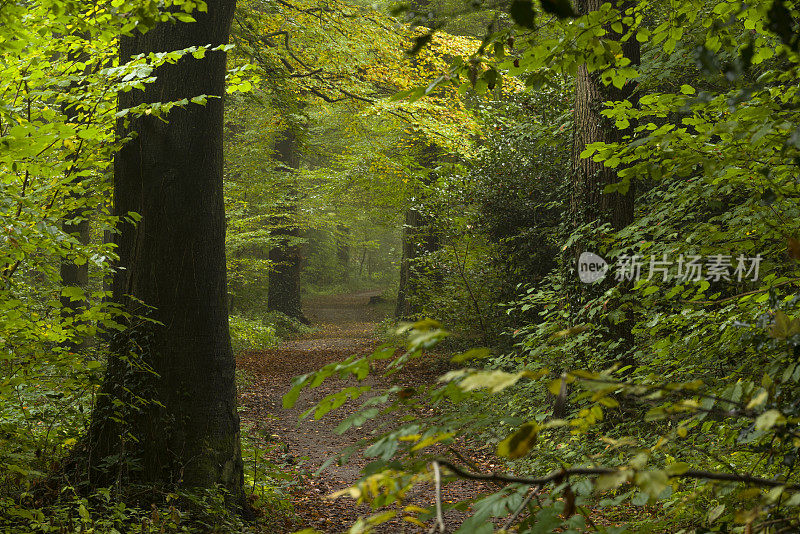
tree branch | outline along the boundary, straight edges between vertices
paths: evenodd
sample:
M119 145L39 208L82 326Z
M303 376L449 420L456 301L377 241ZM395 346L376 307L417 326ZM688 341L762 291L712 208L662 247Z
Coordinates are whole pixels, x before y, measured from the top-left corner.
M534 486L541 486L553 482L557 483L572 476L597 476L618 473L621 469L600 467L594 468L580 468L562 469L541 477L521 477L492 472L487 474L470 472L444 459L439 459L437 463L446 467L459 477L467 479L497 481L507 483L516 483ZM672 478L698 479L740 483L764 487L777 487L782 486L794 490L800 489L800 484L788 484L784 482L747 475L690 469L682 473L667 475Z

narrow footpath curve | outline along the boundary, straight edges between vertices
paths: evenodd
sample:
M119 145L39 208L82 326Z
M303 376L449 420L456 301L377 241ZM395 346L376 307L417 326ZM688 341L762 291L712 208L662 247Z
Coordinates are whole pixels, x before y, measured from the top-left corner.
M317 477L311 476L326 460L354 443L367 432L377 426L392 421L379 417L360 428L339 435L332 431L358 404L349 403L319 420L310 417L298 422L299 415L325 396L338 390L347 383L339 380L327 380L320 386L302 393L295 407L289 410L282 409L282 396L289 391L291 379L295 376L315 371L327 363L341 360L353 354L365 355L371 353L378 343L374 334L376 327L390 312L390 303L369 304L371 298L380 294L376 291L313 298L304 303L304 312L318 330L312 334L284 342L279 348L244 353L238 357L237 367L246 372L247 378L240 399L243 431L263 441L268 461L277 464L286 464L296 478L292 491L295 510L300 519L300 525L287 526L287 530L311 527L326 533L346 532L357 519L375 512L365 505L357 506L353 500L345 497L335 500L324 499L330 493L348 486L357 479L366 461L358 455L342 466L333 463ZM398 533L423 531L418 526L399 520L379 527L378 532ZM434 381L438 375L435 369L429 369L429 376L413 375L416 382ZM389 381L381 377L369 377L366 383L375 386L387 386ZM430 506L429 496L420 495L419 506ZM460 517L454 516L447 521L459 522Z

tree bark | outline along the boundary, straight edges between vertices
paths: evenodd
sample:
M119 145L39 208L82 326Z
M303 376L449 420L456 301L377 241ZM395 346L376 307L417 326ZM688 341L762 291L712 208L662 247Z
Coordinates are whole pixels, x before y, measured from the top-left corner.
M439 242L434 232L429 228L431 221L422 213L415 209L409 209L405 215L405 222L402 233L402 240L403 244L400 271L399 287L395 313L398 318L411 318L419 313L419 308L413 302L412 298L416 291L416 286L420 279L421 274L418 268L417 263L422 256L428 253L436 251L439 247Z
M418 306L414 305L411 297L415 294L417 284L420 280L421 275L417 265L419 258L428 253L434 252L440 248L438 236L433 227L434 220L417 209L412 207L406 211L402 234L402 251L399 278L398 296L396 304L395 315L399 318L411 318L419 312ZM428 174L423 180L423 185L429 185L435 181L433 171L441 154L441 149L434 144L429 143L420 147L417 159L422 167L429 170ZM426 1L419 5L426 5Z
M62 287L76 287L85 290L88 286L89 275L88 262L80 264L65 258L61 260L60 271ZM76 210L68 214L66 219L62 224L62 229L65 234L69 234L75 237L81 245L88 245L90 237L90 230L89 219L83 218L77 222L71 222L76 218L83 217L83 210ZM62 316L66 319L71 319L73 323L78 322L81 313L87 304L87 299L73 300L65 295L60 298ZM64 347L75 352L85 347L88 340L80 335L64 343Z
M300 167L300 153L298 149L298 137L290 125L285 131L282 139L277 142L275 147L276 158L282 165L281 169L290 174L290 183L287 197L288 201L283 209L287 211L274 219L274 228L272 233L280 242L270 248L269 259L273 269L270 273L268 291L267 306L269 310L281 312L306 324L311 324L302 311L301 295L302 249L295 241L301 237L301 230L296 225L297 202L297 188L293 174Z
M635 91L637 83L630 81L620 89L602 83L599 72L590 72L585 64L578 68L575 84L574 130L571 182L570 215L573 230L590 223L601 225L608 222L613 230L622 229L633 221L634 211L635 183L631 182L630 187L626 194L615 193L604 193L605 186L620 181L616 170L589 158L584 159L579 156L589 144L596 142L614 143L623 141L624 137L632 133L633 126L623 130L617 129L612 121L601 115L605 102L628 100L635 108L638 104L638 95ZM631 328L633 323L631 316L622 321L615 323L608 321L606 325L608 341L620 341L616 351L618 360L625 365L636 365L631 355L634 345L634 338ZM572 283L568 284L572 310L583 309L582 299L598 299L614 282L610 275L602 282L595 285L582 285L577 280L576 270ZM635 65L640 64L640 44L634 37L621 44L623 55ZM581 14L599 10L604 0L577 0L576 7ZM576 242L567 255L577 269L577 259L587 248L587 242ZM556 410L566 408L566 388L562 390L555 404ZM607 39L620 41L621 35L606 26ZM620 7L621 11L631 6L633 2L623 1ZM609 311L620 303L609 301L606 305Z
M337 224L337 235L336 254L338 266L340 270L340 279L346 283L350 281L350 246L349 241L350 229L346 226L342 224Z
M79 264L67 258L62 258L60 266L60 274L62 287L76 287L85 290L88 286L89 275L88 262ZM89 219L84 216L85 208L81 207L68 212L62 224L62 231L76 238L80 245L88 245L90 238L90 228ZM60 299L62 318L71 319L74 323L78 321L81 311L88 303L86 299L75 300L63 295ZM69 123L78 122L79 114L75 103L65 103L61 108ZM77 338L69 340L62 345L69 350L76 351L85 347L87 340L81 336ZM69 52L68 59L75 62L85 61L89 58L86 52L79 53ZM79 93L81 83L73 83L70 88L70 93ZM73 201L81 197L71 189L68 194L68 201ZM77 186L81 180L81 177L71 179L71 185ZM75 165L77 159L77 153L69 158ZM70 169L68 173L75 170Z
M118 480L147 484L192 487L224 487L237 501L243 496L243 477L233 357L229 337L226 283L222 124L226 53L214 50L200 60L185 56L174 65L163 65L155 73L158 79L144 90L120 94L120 110L145 102L168 102L201 95L217 95L204 106L193 104L171 110L166 122L148 115L117 126L121 137L134 131L136 137L124 146L115 159L114 211L121 217L132 211L142 216L137 226L124 222L117 238L120 261L112 284L114 300L130 315L126 330L114 338L106 378L94 412L88 442L90 482L103 483ZM207 0L208 13L194 11L195 24L157 24L151 32L121 38L120 53L122 63L139 53L165 52L197 45L225 45L236 0ZM141 319L145 315L159 323Z
M638 96L635 92L636 83L629 81L621 90L611 85L607 86L602 83L599 72L589 72L585 64L578 68L575 85L575 106L574 113L575 135L573 154L572 192L570 207L575 228L594 221L609 222L616 231L633 222L635 187L633 182L627 194L612 193L604 194L605 186L619 181L616 169L604 166L602 162L596 162L589 158L580 158L581 154L589 144L600 141L608 143L621 142L624 136L632 134L632 126L624 130L617 129L609 119L602 116L603 102L629 100L635 108L638 104ZM623 54L635 65L640 64L640 44L633 38L622 44ZM599 10L604 0L578 0L576 8L583 14ZM621 36L606 27L609 39L618 40Z

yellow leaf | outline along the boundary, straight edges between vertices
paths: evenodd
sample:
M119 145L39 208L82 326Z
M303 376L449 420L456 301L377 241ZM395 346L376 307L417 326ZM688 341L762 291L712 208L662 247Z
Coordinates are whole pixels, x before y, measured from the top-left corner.
M526 455L536 442L539 430L538 424L534 423L526 423L521 426L520 429L499 443L497 449L497 453L499 456L516 459Z
M466 377L459 385L464 391L469 391L482 388L487 388L493 393L498 392L508 387L513 385L526 375L526 372L514 373L508 373L501 371L478 371Z
M403 511L410 512L423 513L427 513L428 509L424 508L414 505L409 505L405 507L404 506Z
M414 451L422 449L430 445L450 438L454 436L454 433L441 433L427 438L416 444L411 448L411 451Z
M617 407L619 406L619 402L615 399L611 397L603 397L598 400L598 402L604 406L612 408Z
M404 516L403 519L404 520L408 522L412 523L420 527L425 527L425 524L418 519L414 517L408 516Z
M550 337L551 340L576 335L585 331L589 328L587 325L577 325L570 328L565 329L555 333Z
M562 385L562 379L560 378L558 379L553 380L549 383L548 388L549 392L554 395L558 395L560 393Z
M326 495L326 499L333 500L343 496L349 495L352 499L358 499L362 494L361 490L357 487L353 486L353 487L346 488L332 493L327 496Z
M755 421L755 430L767 430L776 425L785 423L786 421L785 417L777 410L771 409L761 414Z
M747 409L751 409L761 405L767 400L769 396L767 390L761 389L757 395L752 398L749 402L746 407Z

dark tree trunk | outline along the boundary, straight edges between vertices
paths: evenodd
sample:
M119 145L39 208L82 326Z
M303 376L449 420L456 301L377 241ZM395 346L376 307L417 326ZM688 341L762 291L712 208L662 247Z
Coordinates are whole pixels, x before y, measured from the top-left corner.
M602 116L603 102L629 100L636 107L638 100L634 82L629 82L621 89L603 84L598 72L589 72L585 64L578 68L576 79L574 116L575 136L573 155L572 192L570 206L575 227L597 220L610 223L615 230L626 226L633 221L635 184L631 182L631 187L627 194L612 193L604 194L604 186L618 182L616 169L604 166L602 162L596 162L589 158L584 159L579 156L589 144L600 141L610 143L622 141L623 137L632 133L632 127L625 130L617 129L609 119ZM634 37L622 44L623 54L635 65L640 64L640 45ZM587 13L601 9L602 0L578 0L577 6L581 13ZM619 40L620 35L607 28L609 39Z
M601 115L603 102L629 100L635 108L638 104L635 82L630 81L620 89L602 83L599 72L590 72L584 64L578 70L576 78L574 115L575 133L572 164L573 168L570 207L573 229L592 222L599 224L609 223L613 230L622 229L633 221L634 209L635 183L631 183L627 194L613 193L604 193L605 186L619 181L617 170L587 158L583 159L579 156L589 144L602 141L608 143L621 142L624 137L632 133L632 126L624 130L617 129L611 120ZM620 359L627 364L634 364L628 353L633 347L632 322L629 318L621 322L607 325L610 339L622 341L617 351ZM604 282L595 286L582 286L574 291L586 298L597 298L614 283L610 272ZM640 45L634 37L621 44L623 53L635 65L640 64ZM603 0L579 0L576 6L583 14L599 10ZM570 254L575 261L587 248L587 243L577 243ZM621 35L606 27L608 39L619 40ZM610 302L606 304L611 309L619 303ZM625 9L629 4L623 3L621 9Z
M413 302L417 284L421 281L418 262L421 257L440 248L438 236L434 230L432 218L424 214L416 208L412 208L406 211L402 235L402 251L400 267L398 295L395 314L399 318L411 318L419 313L419 309ZM435 182L435 176L432 170L435 166L442 151L435 144L428 144L421 147L417 158L422 167L430 171L423 181L427 186ZM420 5L428 4L426 0Z
M347 283L350 279L350 246L348 240L350 229L343 225L337 225L338 234L337 245L337 260L341 275L341 280Z
M362 254L359 267L359 278L361 278L362 277L364 264L367 254L368 249L365 245L362 252Z
M79 265L68 259L63 259L60 266L61 283L63 287L76 287L85 290L88 286L89 273L87 261ZM63 222L62 227L63 232L74 236L81 245L88 245L90 237L90 230L89 219L83 218L77 222L71 222L76 218L84 217L83 210L75 210L67 215L67 219ZM78 321L82 310L87 304L86 299L74 300L65 296L61 296L62 316L73 321ZM65 347L71 350L78 350L86 346L87 338L80 337L66 342Z
M222 127L226 54L217 50L198 60L190 56L156 70L157 81L144 90L120 94L119 108L128 108L143 102L168 102L203 94L214 95L205 106L190 104L183 109L174 108L165 121L149 116L132 120L129 126L120 124L119 135L135 132L135 136L115 157L115 212L121 216L133 211L142 216L137 227L124 222L118 237L119 267L112 284L114 299L132 316L125 332L115 337L105 382L94 413L88 443L90 481L101 484L120 479L142 484L179 484L186 487L222 487L241 500L243 477L233 358L229 336L226 292L225 227L222 178L223 160ZM140 53L171 51L197 45L226 44L236 0L208 0L208 13L194 12L197 22L190 24L158 24L151 32L121 38L121 61ZM161 324L139 319L135 316L147 315Z
M89 271L87 261L80 264L63 257L60 267L60 274L62 287L76 287L84 290L88 287ZM79 244L88 245L90 238L90 224L84 213L85 209L77 208L67 213L62 225L63 232L76 238ZM87 304L86 299L74 300L63 295L60 300L62 305L61 313L64 318L77 322L81 311ZM63 112L67 118L67 122L78 122L79 115L75 102L63 104ZM63 346L74 351L83 348L86 344L86 338L68 340ZM77 53L70 52L68 56L70 60L76 62L88 60L88 53ZM80 84L72 83L70 93L75 94L80 90ZM68 201L75 201L81 197L70 191ZM72 178L72 185L78 185L81 178ZM75 165L77 158L77 153L69 158ZM71 167L68 171L74 173L75 169Z
M285 213L274 218L272 235L278 242L273 245L269 252L269 259L273 269L270 273L268 291L267 306L269 310L281 312L306 324L310 323L303 313L301 299L302 249L296 242L301 236L301 230L296 225L297 201L297 188L294 172L299 168L300 158L297 135L290 126L284 133L283 138L275 145L276 159L282 164L281 169L287 172L289 179L287 201L284 207Z
M420 312L418 307L413 304L413 297L421 275L418 264L420 258L427 253L433 252L439 248L439 240L431 228L431 220L416 209L411 209L406 212L402 235L403 246L402 251L398 296L395 313L398 318L411 318Z

